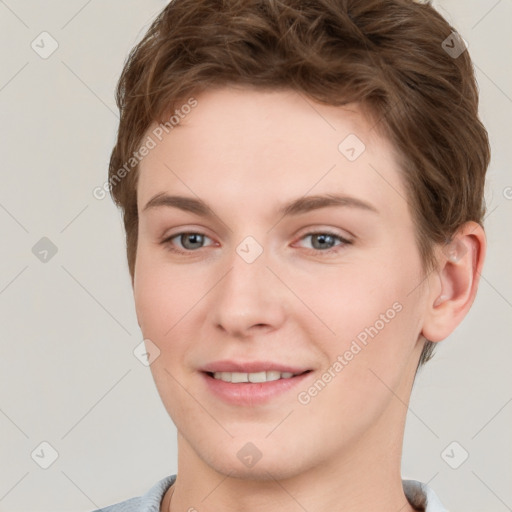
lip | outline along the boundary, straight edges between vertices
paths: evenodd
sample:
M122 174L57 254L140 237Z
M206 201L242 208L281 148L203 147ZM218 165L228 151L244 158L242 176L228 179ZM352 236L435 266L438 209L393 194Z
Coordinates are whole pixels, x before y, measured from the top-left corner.
M252 383L248 382L238 383L232 383L223 381L215 378L205 371L201 371L200 374L204 381L210 393L225 402L231 405L244 406L253 406L267 403L291 390L310 377L314 372L311 370L305 373L289 378L260 383ZM278 371L291 371L289 370L275 370ZM251 373L257 371L252 369ZM297 373L292 370L291 373Z
M293 367L288 365L270 361L250 361L246 362L230 360L222 360L210 363L199 369L204 372L229 372L254 373L264 371L278 371L282 373L287 372L295 374L299 374L312 369L307 367Z

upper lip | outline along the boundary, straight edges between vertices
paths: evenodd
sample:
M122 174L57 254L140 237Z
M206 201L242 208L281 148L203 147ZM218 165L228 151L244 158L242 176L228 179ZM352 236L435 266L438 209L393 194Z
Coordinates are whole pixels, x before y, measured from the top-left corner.
M226 372L249 373L255 373L265 371L277 371L282 373L287 372L295 374L300 374L310 369L311 368L299 367L293 367L288 365L270 361L247 361L247 362L228 360L222 360L210 363L202 367L201 370L205 372Z

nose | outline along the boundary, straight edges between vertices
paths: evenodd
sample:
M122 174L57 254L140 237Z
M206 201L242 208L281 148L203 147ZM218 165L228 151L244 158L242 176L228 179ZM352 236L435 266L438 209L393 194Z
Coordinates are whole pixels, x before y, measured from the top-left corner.
M279 329L285 320L289 294L282 282L276 275L280 273L274 268L269 268L269 259L265 250L252 262L244 256L243 252L234 252L228 263L229 268L214 289L210 311L210 321L214 323L215 327L236 338L246 338L257 333Z

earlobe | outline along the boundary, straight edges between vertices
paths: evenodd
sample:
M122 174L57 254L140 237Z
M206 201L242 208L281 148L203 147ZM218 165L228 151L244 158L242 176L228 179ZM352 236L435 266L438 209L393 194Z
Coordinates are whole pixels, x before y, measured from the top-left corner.
M484 263L486 245L485 234L482 227L474 222L468 222L459 229L449 243L440 248L438 257L439 265L437 270L431 274L430 283L430 293L427 299L426 310L422 332L423 336L429 340L435 342L443 340L456 328L470 309L476 295L480 274Z

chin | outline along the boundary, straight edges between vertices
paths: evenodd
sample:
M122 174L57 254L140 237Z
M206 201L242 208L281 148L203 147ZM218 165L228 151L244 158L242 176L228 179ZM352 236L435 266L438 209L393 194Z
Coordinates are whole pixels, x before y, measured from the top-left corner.
M252 443L244 440L234 439L227 443L221 449L209 450L207 454L203 452L202 457L203 461L215 471L226 476L243 480L260 480L264 481L288 479L298 475L307 470L308 464L304 454L295 449L291 449L281 446L273 446L269 440L257 439ZM314 463L312 460L309 466L314 467Z
M236 460L231 463L224 461L211 465L212 469L219 473L232 478L243 480L258 480L262 481L283 480L293 477L301 473L301 469L290 460L277 462L270 461L264 462L262 458L256 465L251 468L244 468L240 462Z

